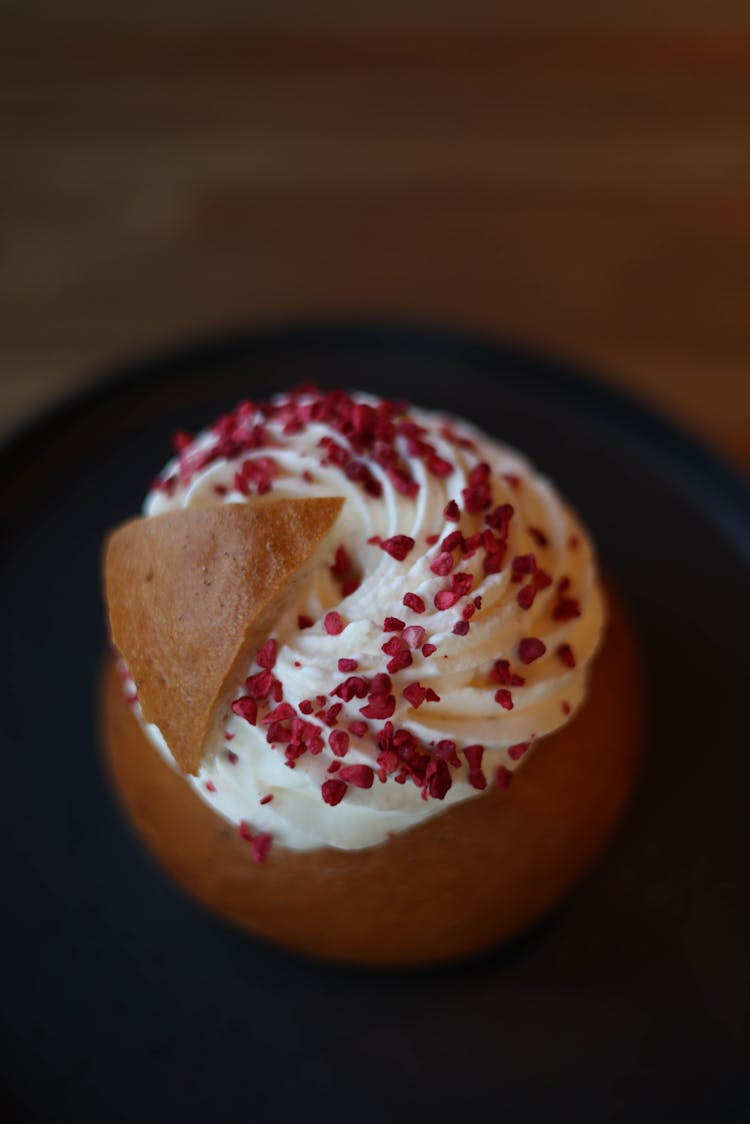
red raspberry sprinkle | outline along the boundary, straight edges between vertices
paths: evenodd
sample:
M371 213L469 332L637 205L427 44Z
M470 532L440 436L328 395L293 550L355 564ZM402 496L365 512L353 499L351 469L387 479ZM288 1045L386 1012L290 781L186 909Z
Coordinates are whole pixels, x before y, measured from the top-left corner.
M455 530L446 535L441 544L441 552L450 552L458 547L464 550L468 544L466 543L462 534L459 530Z
M343 757L348 751L350 743L349 734L342 730L333 730L328 739L329 745L333 753L338 757Z
M416 709L425 701L427 690L418 682L412 682L404 689L403 694L412 707Z
M259 801L260 805L266 805L273 801L274 797L274 793L266 793Z
M383 632L397 632L402 631L405 627L405 622L395 617L390 616L385 618L383 625Z
M570 715L572 709L570 703L564 700L561 705L562 709L562 713L566 716Z
M563 621L573 619L581 616L581 609L578 599L567 597L561 597L553 610L553 619Z
M381 720L391 718L395 709L395 696L389 695L384 699L374 699L365 706L360 708L360 712L366 719L379 719Z
M393 558L398 561L403 561L410 552L415 547L415 541L412 537L404 535L395 535L388 539L379 543L381 549L387 553Z
M465 747L464 752L469 768L469 783L478 790L484 790L487 785L487 779L481 768L481 764L484 751L483 745L472 745Z
M348 787L346 783L335 777L330 778L323 782L321 789L322 797L325 803L331 806L335 806L339 804L344 797Z
M344 625L340 614L336 610L327 612L324 618L324 627L327 634L332 635L338 635L343 631Z
M512 774L504 765L499 766L495 777L495 781L498 787L502 789L506 789L510 787L512 778Z
M217 792L216 785L210 780L205 781L205 787L208 792L213 793Z
M454 573L451 578L451 590L457 593L461 596L467 595L471 590L473 583L473 575L467 572Z
M427 464L428 470L434 474L443 477L450 475L453 470L453 466L450 462L436 454L432 454L428 459Z
M439 541L439 534L431 534L425 537L425 541L428 546L432 546Z
M234 739L236 735L233 733L228 732L230 731L226 731L225 730L224 735L225 740L230 741Z
M251 725L255 726L257 721L258 705L256 701L248 697L243 697L232 701L231 708L234 713L248 721Z
M471 772L481 768L482 759L484 751L484 746L480 744L466 746L463 751Z
M407 642L400 636L394 635L381 646L381 650L389 656L393 656L407 648Z
M452 786L452 779L446 762L440 757L431 759L425 772L426 787L431 798L442 800Z
M420 647L424 639L425 634L425 630L422 626L416 625L405 627L402 633L402 639L410 648L415 649Z
M514 491L518 491L521 486L521 479L516 473L503 473L502 477Z
M485 516L485 520L489 526L499 533L501 540L507 539L508 527L510 521L514 514L514 509L511 504L505 503L498 506Z
M507 751L511 760L516 761L520 759L527 751L531 744L530 740L525 742L516 744L509 747Z
M440 698L434 690L430 687L427 688L426 701L429 702L441 702Z
M253 840L253 835L247 822L243 820L238 825L238 832L242 839L251 844Z
M518 555L513 558L511 562L511 572L513 582L519 582L522 580L523 575L532 574L536 571L536 558L534 553L523 555Z
M461 619L456 621L452 629L452 633L461 636L465 636L469 631L470 627L469 620Z
M452 608L459 599L460 595L452 590L441 590L436 595L434 599L435 606L438 610L443 611Z
M426 607L423 599L418 595L412 592L407 592L403 598L403 602L404 606L409 608L415 613L420 614L424 612Z
M559 579L556 586L556 589L559 594L563 594L567 592L571 584L571 580L569 576L564 576Z
M525 683L525 679L519 675L511 672L510 667L510 662L506 659L500 659L496 660L490 673L490 678L504 686L523 686Z
M351 733L352 734L357 737L364 737L369 729L366 722L359 720L355 720L350 723L348 728Z
M354 697L363 698L367 695L370 685L369 681L365 677L359 676L350 676L344 681L336 686L331 693L348 702Z
M287 702L283 702L266 714L261 723L263 725L269 725L274 722L281 722L295 717L295 712L293 707Z
M441 576L446 576L453 569L454 563L452 555L447 552L443 552L435 557L430 563L430 570L434 573Z
M349 658L340 658L337 664L338 670L342 673L347 673L355 671L358 669L358 663L356 660Z
M481 485L488 481L490 476L490 465L486 462L481 462L474 466L469 475L469 484L474 487Z
M272 834L267 833L259 833L252 841L251 846L253 859L258 864L263 863L267 857L272 844Z
M496 691L494 698L496 702L504 709L509 711L512 710L514 705L511 693L507 688L501 688Z
M462 489L462 495L464 508L467 513L477 513L483 511L491 505L492 499L489 485L486 481L485 483Z
M435 755L445 761L453 767L458 768L461 764L456 751L456 743L451 740L445 739L438 742L434 747Z
M412 664L413 658L411 652L407 648L396 653L387 664L387 670L390 674L394 674L408 667Z
M523 610L529 610L533 605L538 590L534 584L529 584L521 588L517 597L517 601Z
M391 682L390 677L386 674L381 672L375 675L370 686L370 690L369 694L370 698L378 698L386 696L391 691Z
M357 764L342 767L338 773L338 777L343 781L352 785L357 788L368 789L372 787L374 776L373 770L370 766L363 764Z
M298 709L302 714L309 715L313 712L314 707L312 701L308 699L302 699L298 705Z
M192 443L194 439L190 433L183 431L177 431L172 434L171 443L174 452L178 454L185 451Z
M257 700L263 700L267 699L272 689L274 681L272 674L269 670L265 670L247 678L245 683L246 689L250 697Z
M519 659L525 664L530 664L545 654L546 650L546 646L539 638L531 637L521 639L518 648Z
M574 668L576 664L575 656L571 647L568 643L563 643L557 647L556 654L562 663L569 668Z
M326 726L330 727L335 726L343 705L342 703L337 703L329 707L321 716Z
M443 512L444 518L448 521L455 522L459 522L460 518L460 511L455 500L450 500Z
M238 760L238 756L235 751L227 750L227 758L230 764L235 765Z
M428 642L422 646L421 651L423 657L428 658L437 650L436 645L432 643Z

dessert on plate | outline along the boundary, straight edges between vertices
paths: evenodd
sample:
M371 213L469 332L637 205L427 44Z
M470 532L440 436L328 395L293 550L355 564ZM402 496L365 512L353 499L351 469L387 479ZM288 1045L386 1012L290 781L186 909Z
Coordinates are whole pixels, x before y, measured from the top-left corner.
M303 386L264 402L245 401L197 436L176 434L176 452L147 495L142 515L112 531L105 548L104 577L113 652L103 682L103 733L112 775L134 824L169 873L201 903L253 932L312 955L364 963L415 964L464 956L517 932L557 902L595 859L624 806L637 766L640 707L638 664L626 615L611 588L604 590L591 538L575 512L523 455L464 421L365 394Z

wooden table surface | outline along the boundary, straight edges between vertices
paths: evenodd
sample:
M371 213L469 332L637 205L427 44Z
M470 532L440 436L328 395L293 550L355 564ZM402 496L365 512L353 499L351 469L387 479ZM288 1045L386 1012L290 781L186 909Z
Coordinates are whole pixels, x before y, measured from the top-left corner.
M395 317L491 329L586 363L685 422L745 470L750 469L750 4L729 0L612 4L583 0L429 2L231 4L227 0L109 4L103 0L0 0L0 428L5 431L42 405L89 381L110 362L224 325L297 315Z

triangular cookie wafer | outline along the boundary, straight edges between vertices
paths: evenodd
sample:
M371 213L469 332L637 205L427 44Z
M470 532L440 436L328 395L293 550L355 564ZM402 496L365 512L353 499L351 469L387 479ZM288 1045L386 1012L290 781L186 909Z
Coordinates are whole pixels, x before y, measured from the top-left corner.
M134 519L112 532L105 549L105 586L111 634L134 680L144 718L158 726L179 766L188 773L197 773L207 741L218 726L231 694L241 686L249 665L338 516L344 501L341 497L299 498L270 497L241 503L182 509L153 517Z

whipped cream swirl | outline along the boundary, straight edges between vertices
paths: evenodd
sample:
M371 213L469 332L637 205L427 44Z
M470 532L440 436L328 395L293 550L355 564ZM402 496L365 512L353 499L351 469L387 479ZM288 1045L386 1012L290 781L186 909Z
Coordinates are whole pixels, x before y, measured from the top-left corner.
M585 700L588 671L604 627L604 605L591 541L582 524L552 486L521 454L456 418L388 404L362 393L328 395L309 389L282 395L259 408L248 402L196 438L181 438L179 456L169 463L145 501L146 516L182 507L242 501L259 491L286 496L344 496L345 503L322 560L273 629L277 693L299 718L316 725L323 744L292 758L287 740L269 742L263 711L279 703L262 701L256 724L228 710L223 743L210 747L198 776L189 778L197 794L221 815L252 835L269 833L278 845L304 850L327 846L354 850L376 845L497 783L505 787L536 741L567 723ZM151 741L171 763L168 747L156 726L143 724ZM359 433L340 421L355 410ZM372 699L367 692L377 674L379 695ZM254 662L248 677L265 670Z

